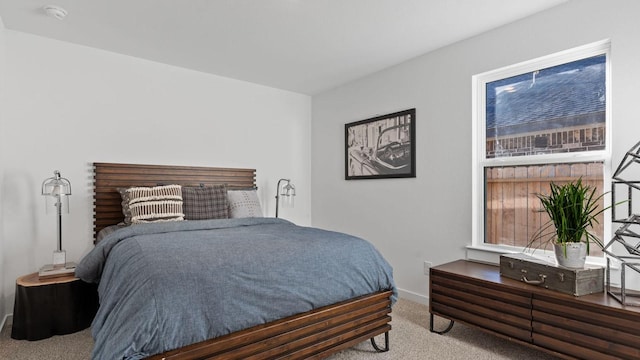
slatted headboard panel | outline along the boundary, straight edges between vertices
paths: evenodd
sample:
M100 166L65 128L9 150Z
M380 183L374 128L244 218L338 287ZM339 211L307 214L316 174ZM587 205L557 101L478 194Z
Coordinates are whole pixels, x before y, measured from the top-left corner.
M116 224L124 220L121 208L121 198L117 188L136 186L155 186L161 184L177 184L188 186L226 184L230 188L251 188L256 186L256 169L248 169L181 166L159 165L147 165L108 163L94 163L94 240L99 231L107 226Z

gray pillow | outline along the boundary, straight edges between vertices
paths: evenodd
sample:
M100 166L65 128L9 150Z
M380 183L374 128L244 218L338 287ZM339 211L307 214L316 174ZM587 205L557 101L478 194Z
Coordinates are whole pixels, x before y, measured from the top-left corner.
M108 226L99 231L97 235L95 244L99 243L102 239L114 232L120 229L124 228L128 226L123 223L120 224Z
M263 214L256 190L228 190L227 194L229 202L229 214L230 218L260 217L263 217Z
M212 186L207 186L191 187L183 186L182 190L183 204L183 208L186 220L224 219L229 218L229 205L227 197L227 189L226 185L216 185Z

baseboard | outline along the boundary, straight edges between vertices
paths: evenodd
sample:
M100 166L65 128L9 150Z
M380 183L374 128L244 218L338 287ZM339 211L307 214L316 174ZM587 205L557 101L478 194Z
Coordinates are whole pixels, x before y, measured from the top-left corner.
M429 306L429 297L424 295L420 294L410 291L402 289L398 289L398 292L399 298L405 299L425 305Z
M12 323L12 321L8 321L11 317L12 319L12 314L10 313L11 314L6 314L0 323L0 332L3 328L4 329L5 324L11 325Z

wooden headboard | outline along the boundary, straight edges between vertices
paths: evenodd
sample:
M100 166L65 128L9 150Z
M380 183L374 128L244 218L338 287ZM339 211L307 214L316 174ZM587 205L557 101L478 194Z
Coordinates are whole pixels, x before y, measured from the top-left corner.
M108 163L94 163L94 240L99 231L105 227L122 222L124 218L122 212L120 195L117 189L133 186L155 186L161 184L176 184L188 186L227 184L228 188L256 188L256 169L248 169L181 166L159 165L147 165Z

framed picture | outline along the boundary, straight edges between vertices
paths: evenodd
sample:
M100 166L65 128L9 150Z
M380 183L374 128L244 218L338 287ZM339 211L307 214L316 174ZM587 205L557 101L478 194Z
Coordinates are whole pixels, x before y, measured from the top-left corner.
M364 179L391 178L416 177L415 162L415 109L407 110L350 123L345 124L345 180Z

